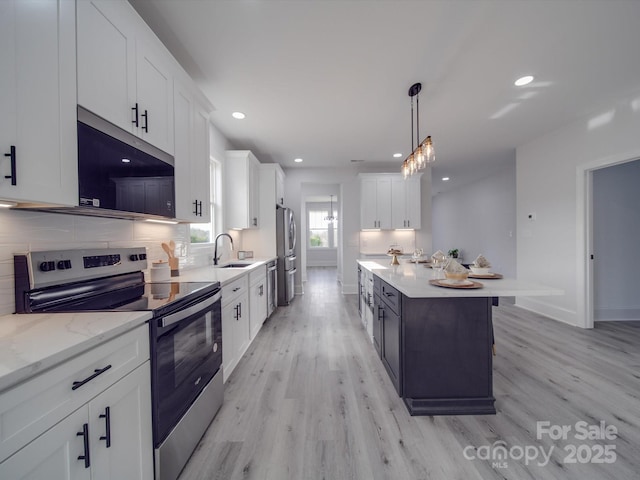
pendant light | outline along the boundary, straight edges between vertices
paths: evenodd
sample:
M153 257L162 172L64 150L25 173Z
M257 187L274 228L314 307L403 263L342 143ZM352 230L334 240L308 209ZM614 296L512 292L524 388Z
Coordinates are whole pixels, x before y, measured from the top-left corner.
M330 195L330 208L329 215L328 215L323 219L329 222L332 222L337 219L334 215L333 212L333 208L332 203L333 195Z
M401 168L401 171L405 179L417 172L424 169L428 165L435 161L435 152L433 146L432 140L430 135L425 138L418 146L414 148L414 117L413 98L416 97L416 104L415 125L416 123L415 136L416 140L419 141L419 94L422 87L421 83L415 83L409 89L408 94L411 99L411 146L412 152L404 161Z

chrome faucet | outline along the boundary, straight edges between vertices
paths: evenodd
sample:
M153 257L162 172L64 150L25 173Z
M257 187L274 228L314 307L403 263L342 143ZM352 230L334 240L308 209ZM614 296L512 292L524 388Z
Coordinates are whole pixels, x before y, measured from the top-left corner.
M218 261L220 258L220 256L218 256L218 239L222 236L226 236L230 239L231 245L231 249L233 252L233 240L231 236L227 233L222 233L217 235L214 241L214 252L213 263L214 265L218 265Z

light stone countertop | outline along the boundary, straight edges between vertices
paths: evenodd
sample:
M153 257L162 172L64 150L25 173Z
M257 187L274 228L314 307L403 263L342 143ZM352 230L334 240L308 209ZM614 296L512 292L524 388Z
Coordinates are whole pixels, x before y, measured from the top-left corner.
M0 315L0 392L29 378L139 326L152 318L151 311L123 312L104 312L26 314ZM171 277L170 282L187 282L191 281L206 282L218 281L223 285L230 283L275 258L267 258L248 259L240 263L251 263L250 267L225 269L210 266L182 271L178 277Z
M170 277L172 282L178 281L183 282L210 282L219 281L222 286L232 282L244 275L249 273L259 267L264 265L270 261L278 257L272 257L270 258L258 258L242 260L232 260L225 263L246 263L251 265L244 268L221 268L212 266L208 266L185 270L181 270L179 277Z
M564 295L564 291L560 289L510 278L496 279L469 279L482 284L483 288L473 289L459 289L436 286L429 284L429 280L433 279L434 270L421 264L409 263L402 261L400 265L392 266L389 261L380 261L366 259L357 261L363 268L373 273L408 297L413 298L442 298L465 297L504 297Z
M139 326L151 318L151 311L139 311L135 312L99 312L65 313L17 314L0 316L0 392L29 378Z

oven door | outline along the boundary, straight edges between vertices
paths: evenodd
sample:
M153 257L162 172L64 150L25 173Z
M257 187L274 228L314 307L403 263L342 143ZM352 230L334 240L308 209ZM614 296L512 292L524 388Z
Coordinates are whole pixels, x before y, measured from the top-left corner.
M151 331L152 349L152 378L154 430L154 444L156 448L160 445L220 368L222 363L221 293L219 290L212 295L196 301L175 312L153 319Z

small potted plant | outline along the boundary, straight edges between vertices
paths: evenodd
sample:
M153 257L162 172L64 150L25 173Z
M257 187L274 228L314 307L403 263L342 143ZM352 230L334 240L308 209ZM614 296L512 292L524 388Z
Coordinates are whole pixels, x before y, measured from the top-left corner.
M448 252L448 256L452 258L459 258L459 249L455 248L456 249L450 249Z

